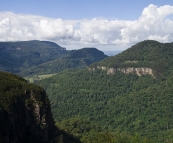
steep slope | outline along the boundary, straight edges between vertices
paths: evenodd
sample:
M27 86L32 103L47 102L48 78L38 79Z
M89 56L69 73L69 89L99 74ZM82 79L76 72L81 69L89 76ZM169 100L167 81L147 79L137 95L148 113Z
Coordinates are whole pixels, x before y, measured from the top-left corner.
M31 84L27 83L23 78L18 77L18 76L3 72L0 72L0 142L5 143L15 143L13 142L22 143L29 143L33 142L38 143L36 142L44 143L49 142L70 143L74 142L78 143L79 141L72 136L64 132L59 130L55 127L53 118L51 113L50 104L45 92L41 87Z
M94 64L89 67L89 69L77 70L62 72L50 78L37 82L45 88L49 96L54 117L58 122L65 119L78 117L86 119L86 118L98 124L102 127L111 131L120 132L126 131L132 134L137 133L141 135L155 140L155 142L168 142L172 141L173 121L173 116L172 112L173 106L172 102L173 98L172 94L173 78L173 60L172 56L173 52L173 43L168 43L164 44L156 41L143 41L133 46L120 54L116 56L107 58L100 62ZM144 73L139 70L139 75L134 71L129 73L128 68L144 69ZM107 74L110 68L115 68L115 72L111 74ZM153 74L147 74L146 69L151 69Z
M94 143L98 143L98 138L100 138L99 135L104 134L106 134L106 131L104 130L96 124L94 124L90 121L85 119L76 118L72 118L72 119L63 120L62 122L57 122L56 125L61 129L65 130L65 131L74 135L80 139L83 143L87 143L91 142ZM102 142L106 142L107 141L106 139Z
M65 48L63 48L56 44L52 42L46 41L39 41L33 40L35 41L31 41L11 42L0 42L0 70L8 71L11 72L16 73L20 71L22 69L28 68L51 60L56 59L62 56L63 55L68 53Z
M43 74L50 74L59 72L66 69L84 68L95 62L96 62L100 61L109 56L104 55L104 53L95 48L81 48L83 49L69 51L69 55L55 60L44 63L30 69L25 70L19 73L19 74L23 76L27 76Z
M130 69L128 68L145 68L144 71L146 68L150 69L151 69L152 74L156 76L166 75L169 74L169 71L172 70L173 58L172 60L173 52L173 43L160 43L156 41L151 40L148 40L140 42L139 43L126 50L120 54L117 55L113 57L110 57L102 61L102 62L91 65L90 68L101 68L106 69L108 70L112 68L112 73L114 73L118 71L119 70L120 72L123 68L122 73L127 71L123 71L124 70L128 69L131 70L132 73L135 72L134 69Z
M62 122L58 122L55 124L59 126L58 127L74 135L80 139L83 143L153 143L153 141L146 138L143 138L136 134L137 135L131 135L126 132L116 133L115 132L113 133L107 130L103 130L101 127L87 119L73 118L69 118L71 119L63 120Z

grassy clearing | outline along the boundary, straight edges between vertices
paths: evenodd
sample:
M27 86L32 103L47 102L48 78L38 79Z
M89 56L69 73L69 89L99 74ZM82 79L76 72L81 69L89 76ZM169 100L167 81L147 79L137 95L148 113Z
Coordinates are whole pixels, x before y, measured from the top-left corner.
M46 78L48 78L56 74L55 72L54 74L50 74L40 75L36 75L24 77L25 79L31 83L32 83L37 80L42 80Z

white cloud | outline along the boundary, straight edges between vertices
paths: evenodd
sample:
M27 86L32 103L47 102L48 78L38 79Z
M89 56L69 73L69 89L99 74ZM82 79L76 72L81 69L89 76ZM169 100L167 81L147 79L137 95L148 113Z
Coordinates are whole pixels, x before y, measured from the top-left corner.
M92 46L99 47L105 50L123 50L138 42L143 40L150 39L157 40L161 42L173 42L173 6L167 5L159 7L151 4L143 10L141 15L138 19L134 21L116 20L109 20L102 18L87 19L77 20L70 20L56 19L40 16L17 14L10 12L0 12L0 41L17 41L38 39L39 40L48 40L53 41L68 48L81 48L85 46Z

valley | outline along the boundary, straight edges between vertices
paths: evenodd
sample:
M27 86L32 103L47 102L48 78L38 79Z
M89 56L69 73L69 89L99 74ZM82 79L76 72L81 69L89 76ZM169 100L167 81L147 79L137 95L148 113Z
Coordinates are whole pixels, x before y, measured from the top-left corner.
M173 43L161 43L151 40L146 40L136 44L124 51L114 56L109 57L95 48L85 48L69 51L56 44L46 41L32 41L12 43L0 43L0 54L5 56L1 56L0 61L0 69L7 72L11 72L25 78L25 80L18 77L10 79L9 86L8 81L4 87L3 83L6 77L12 75L5 73L1 73L1 84L3 85L1 91L1 101L10 100L12 104L12 100L3 98L4 94L8 96L8 91L11 99L13 95L12 92L16 90L16 94L23 95L25 89L37 89L32 91L38 93L40 89L45 95L46 103L50 102L53 123L54 122L58 129L63 130L63 133L64 139L75 140L75 143L80 142L86 143L90 142L94 143L109 142L116 143L120 142L127 143L137 142L146 143L150 142L153 143L173 142L173 137L172 133L173 129L173 116L172 112L173 106L173 87ZM1 103L3 111L7 113L5 105ZM11 85L16 80L15 87ZM15 94L16 101L20 100ZM39 93L38 100L42 99ZM28 83L32 88L27 87ZM11 105L11 110L15 107ZM20 89L19 94L17 91ZM27 107L29 108L29 102Z

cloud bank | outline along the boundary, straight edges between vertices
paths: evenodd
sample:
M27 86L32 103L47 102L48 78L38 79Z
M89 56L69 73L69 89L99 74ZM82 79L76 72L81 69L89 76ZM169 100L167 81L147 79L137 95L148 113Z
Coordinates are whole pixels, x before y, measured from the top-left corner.
M75 48L75 49L84 47L89 46L94 46L103 50L123 50L140 41L147 40L147 39L160 41L161 42L173 42L173 6L167 5L158 7L158 6L152 4L142 10L141 16L135 21L117 20L113 20L102 18L87 19L75 20L70 20L56 19L40 16L31 15L23 14L17 14L10 12L0 12L0 41L12 41L35 40L48 40L56 42L56 43L65 47L68 49Z

